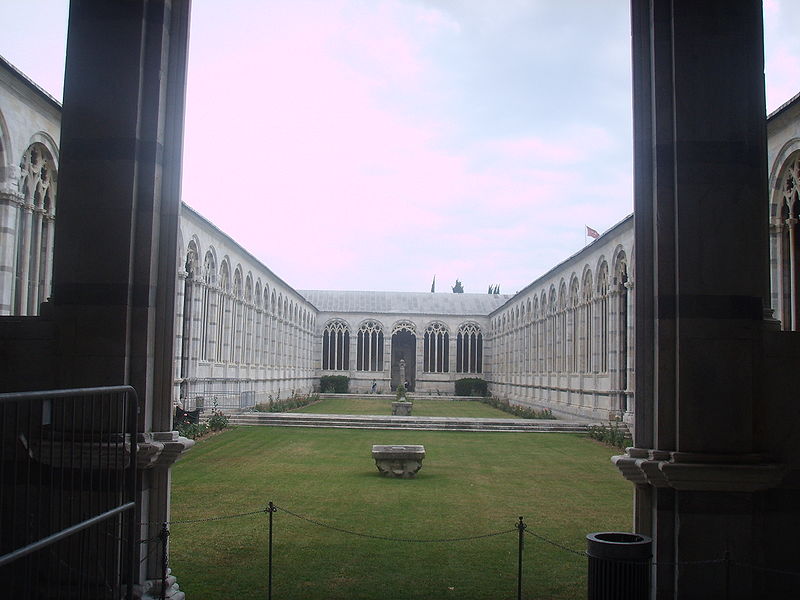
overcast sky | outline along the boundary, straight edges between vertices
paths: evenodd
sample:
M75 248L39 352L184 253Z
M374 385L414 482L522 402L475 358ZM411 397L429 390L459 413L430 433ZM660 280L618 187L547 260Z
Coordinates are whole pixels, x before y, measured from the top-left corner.
M224 230L294 288L428 291L435 274L438 291L448 291L458 276L467 292L485 292L490 284L499 284L503 293L513 293L585 245L585 224L602 232L632 212L632 180L629 7L626 0L231 0L193 0L185 139L183 200ZM66 0L0 0L0 22L5 24L0 53L58 99L62 96L67 4ZM800 91L800 44L794 0L766 0L765 15L767 104L770 112Z

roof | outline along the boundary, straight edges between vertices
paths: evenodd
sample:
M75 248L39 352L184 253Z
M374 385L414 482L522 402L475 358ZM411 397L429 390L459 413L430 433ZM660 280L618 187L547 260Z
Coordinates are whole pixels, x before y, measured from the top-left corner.
M498 294L407 292L363 291L298 290L302 295L321 312L342 313L403 314L460 315L485 316L506 302L512 295Z
M0 67L2 67L24 85L34 92L37 96L59 112L63 109L61 103L34 82L5 58L0 55Z

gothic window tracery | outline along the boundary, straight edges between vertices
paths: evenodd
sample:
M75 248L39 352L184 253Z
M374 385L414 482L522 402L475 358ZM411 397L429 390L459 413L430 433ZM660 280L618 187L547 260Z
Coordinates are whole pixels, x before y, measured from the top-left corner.
M598 360L593 369L605 373L608 371L609 331L609 287L608 266L606 262L602 262L598 276L597 290L598 298L598 309L597 356Z
M787 291L783 293L782 303L783 329L794 331L800 329L800 280L798 273L800 263L800 153L796 153L788 162L779 181L781 182L781 229L785 232L782 236L781 245L781 260L780 287Z
M19 190L23 196L21 209L18 214L18 231L15 282L14 312L18 315L33 315L38 314L40 303L45 301L49 295L51 286L53 241L57 176L54 159L48 149L42 144L38 142L31 145L24 154L20 166Z
M200 346L202 357L206 360L211 360L213 355L211 342L213 338L212 330L213 332L216 305L214 297L213 286L215 285L216 269L213 253L207 250L204 260L202 277L203 275L202 298L201 302L203 319L201 321Z
M362 324L358 332L357 345L357 370L362 371L383 371L383 363L384 336L381 324L373 319Z
M567 325L568 329L568 353L567 351L568 361L567 370L574 373L578 371L579 339L580 334L578 313L579 307L579 287L577 279L573 276L570 285L568 301L568 321Z
M230 311L230 275L229 266L227 260L223 260L220 270L218 289L218 316L217 321L218 325L217 338L216 358L218 362L227 361L229 349L230 330L231 326L230 322L231 318Z
M323 332L322 347L322 370L349 370L349 357L350 335L349 326L344 321L336 320L327 324Z
M232 362L240 363L241 359L243 326L243 294L241 270L237 267L234 273L232 296L232 326L230 332L230 353L227 359Z
M440 373L449 372L449 333L445 325L439 322L434 322L427 327L424 335L423 356L423 368L424 372Z
M581 356L579 368L580 372L590 372L592 369L592 351L593 329L593 297L592 272L588 270L584 275L582 287L580 329L581 333L580 354Z
M478 325L474 323L464 323L459 327L456 344L456 371L459 373L482 373L483 345L483 338L482 333Z

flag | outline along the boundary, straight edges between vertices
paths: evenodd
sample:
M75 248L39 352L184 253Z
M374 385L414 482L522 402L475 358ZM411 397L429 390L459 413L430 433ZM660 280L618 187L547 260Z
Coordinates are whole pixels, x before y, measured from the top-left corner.
M586 231L585 235L594 239L599 239L600 235L596 230L588 226L584 226L586 227Z
M435 291L435 275L434 275L431 287L431 293L434 293Z

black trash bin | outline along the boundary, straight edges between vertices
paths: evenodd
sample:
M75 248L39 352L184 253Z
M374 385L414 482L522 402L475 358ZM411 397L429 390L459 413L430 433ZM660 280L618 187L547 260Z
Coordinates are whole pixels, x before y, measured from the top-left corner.
M588 576L588 600L648 600L650 587L650 572L652 553L652 539L644 535L622 532L602 532L587 534Z

